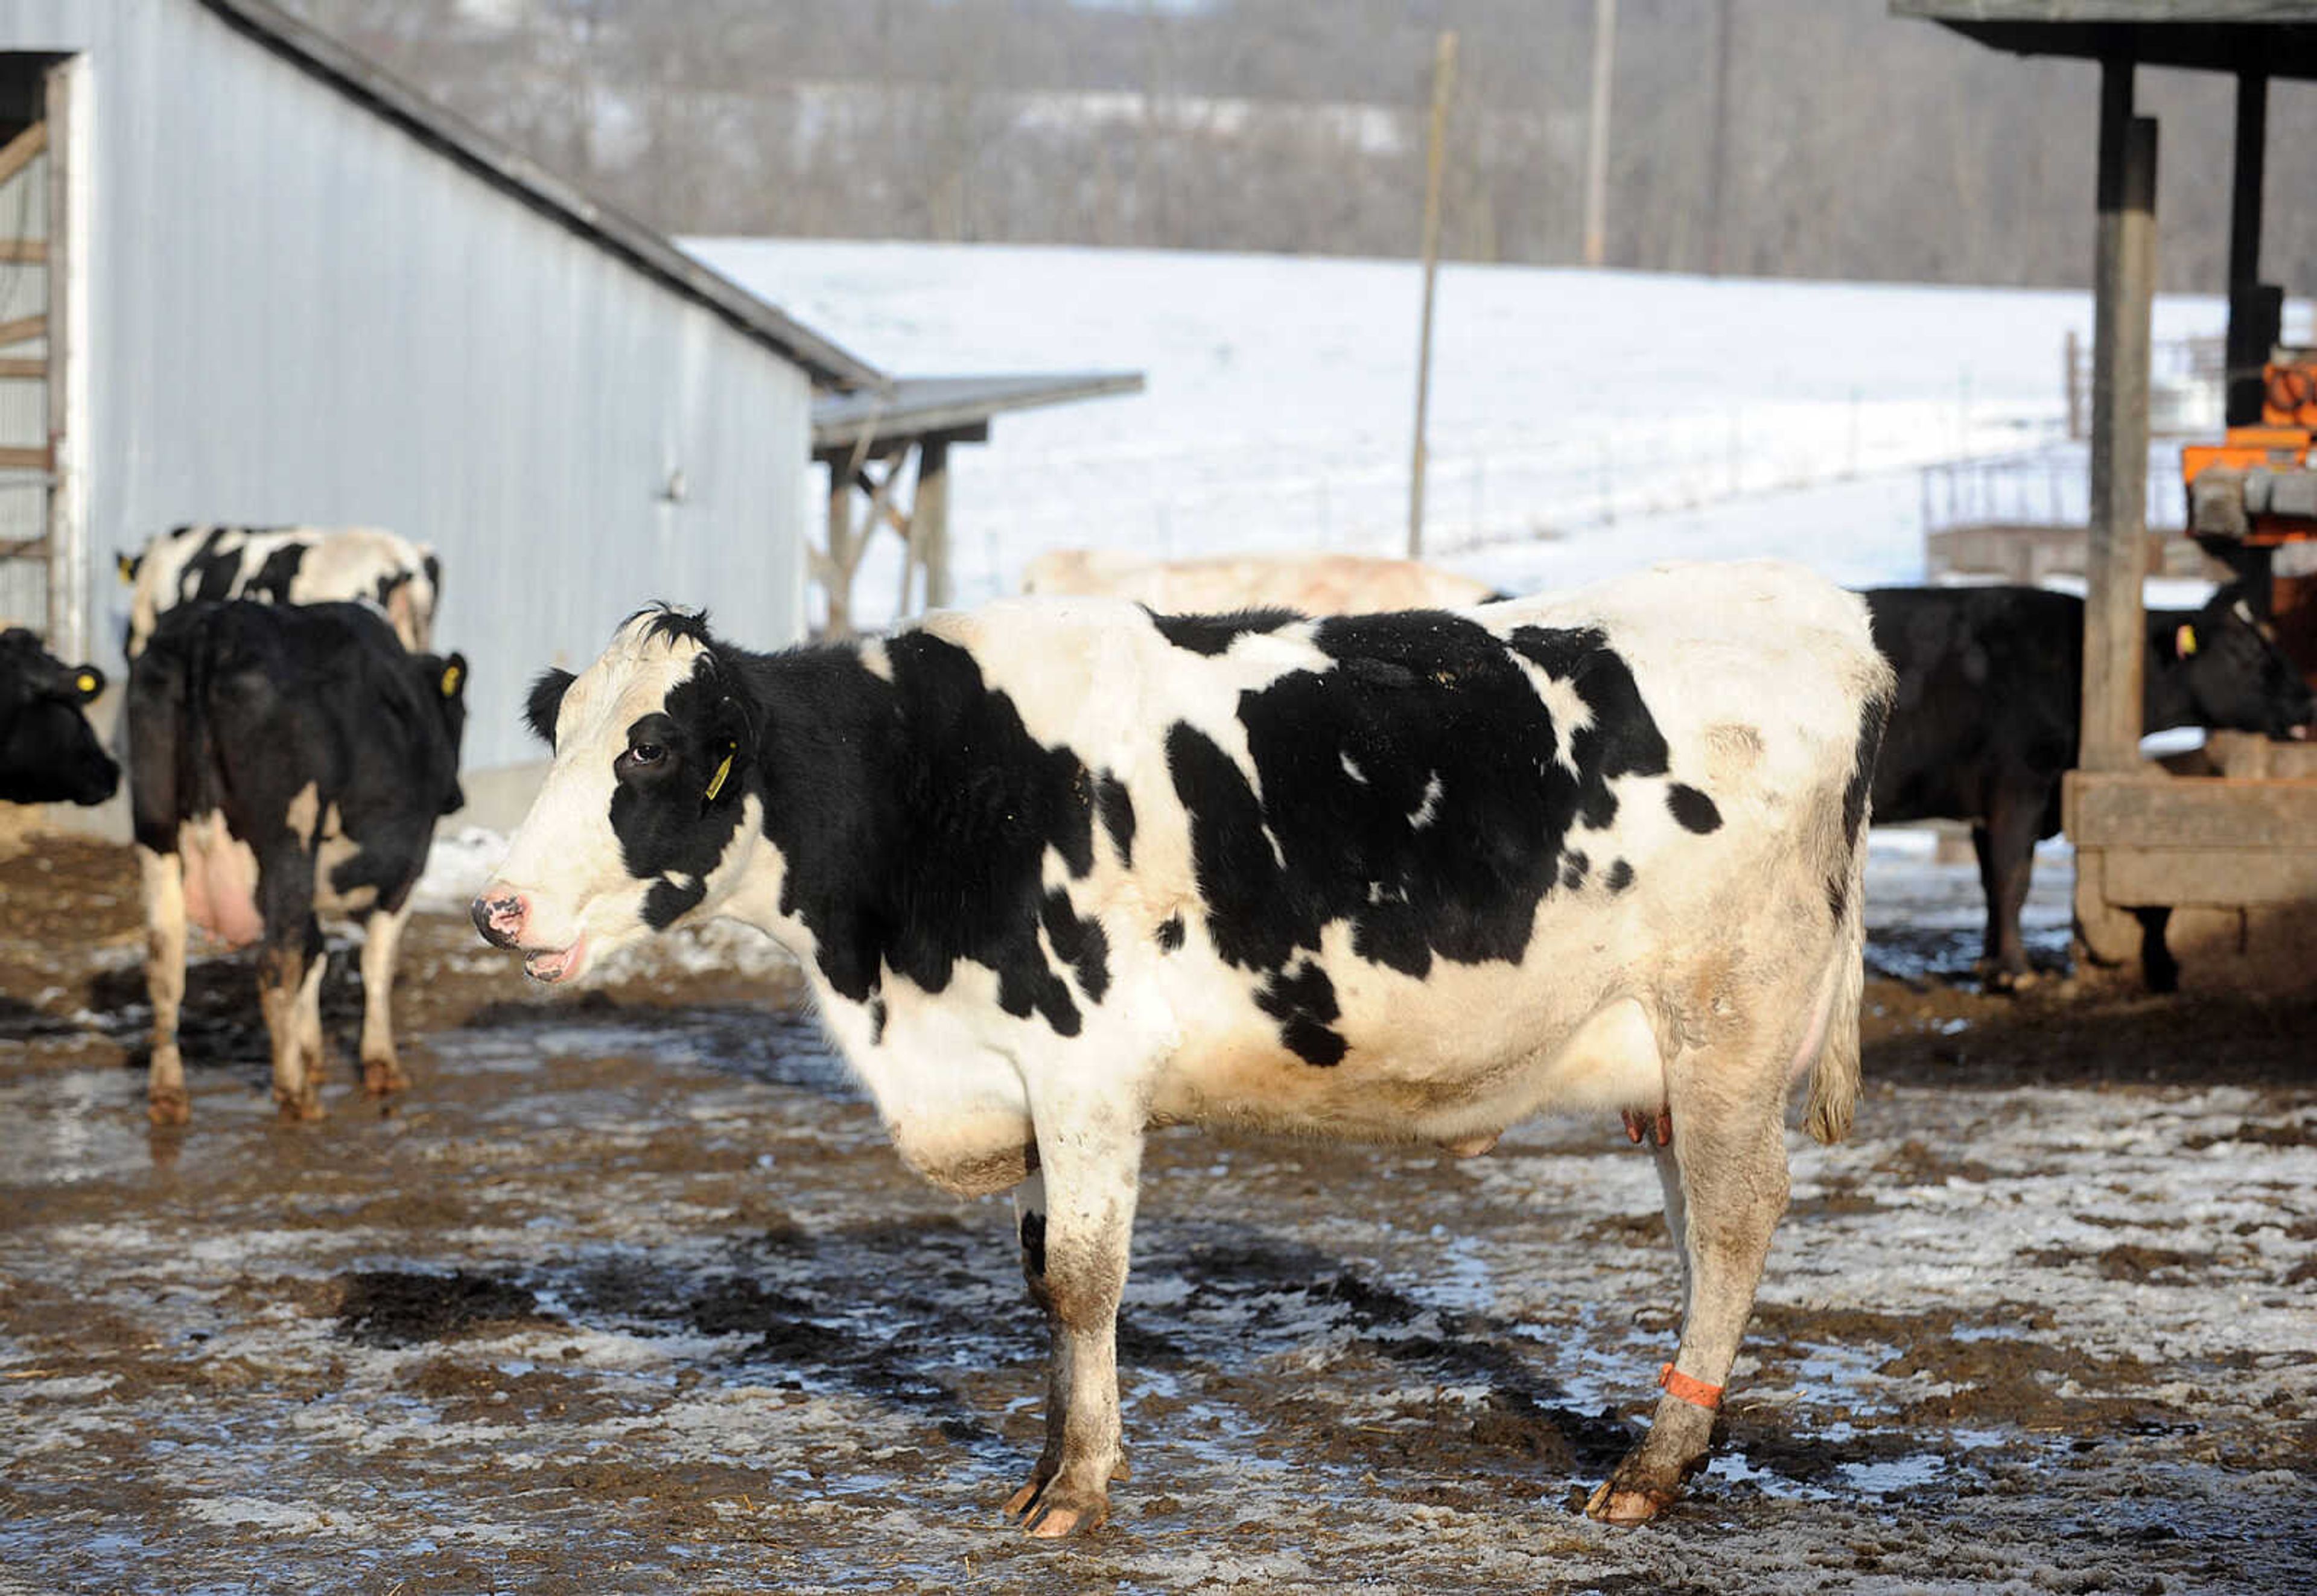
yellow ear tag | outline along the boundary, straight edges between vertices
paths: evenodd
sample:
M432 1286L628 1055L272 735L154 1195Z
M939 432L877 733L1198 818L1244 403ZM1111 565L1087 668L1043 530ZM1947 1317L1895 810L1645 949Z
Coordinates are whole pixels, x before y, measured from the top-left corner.
M116 555L116 568L120 579L125 583L134 582L135 578L134 562L130 555L124 553Z
M2183 659L2193 655L2196 648L2196 634L2192 624L2183 623L2177 629L2175 641L2177 654Z
M98 680L93 674L84 671L76 677L76 688L85 697L94 696L98 689Z
M715 800L730 774L735 754L728 752L723 758L706 790L705 800L711 802Z
M442 695L447 698L456 695L461 679L461 667L453 664L445 667L441 679L440 689Z

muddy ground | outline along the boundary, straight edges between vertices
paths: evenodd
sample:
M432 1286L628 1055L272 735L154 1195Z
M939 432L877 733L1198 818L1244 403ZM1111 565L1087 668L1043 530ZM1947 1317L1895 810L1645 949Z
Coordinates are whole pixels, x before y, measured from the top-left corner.
M1005 1202L954 1202L906 1176L780 974L687 973L675 962L594 994L535 994L448 914L415 922L397 1004L415 1089L384 1107L360 1096L351 1059L358 994L342 972L328 989L337 1060L321 1125L275 1124L246 960L197 964L186 1036L193 1125L154 1133L143 1116L139 908L123 850L49 841L0 865L0 1592L1441 1591L2304 1592L2317 1588L2317 1002L2044 987L2019 999L1983 995L1961 975L1974 939L1941 929L1885 931L1874 948L1867 1095L1853 1140L1830 1151L1794 1135L1794 1193L1736 1376L1713 1465L1661 1523L1612 1532L1576 1510L1635 1433L1673 1340L1674 1269L1650 1166L1606 1119L1521 1126L1483 1160L1167 1133L1152 1148L1121 1346L1132 1469L1108 1529L1063 1547L1025 1542L996 1515L1037 1448L1042 1331L1021 1296Z

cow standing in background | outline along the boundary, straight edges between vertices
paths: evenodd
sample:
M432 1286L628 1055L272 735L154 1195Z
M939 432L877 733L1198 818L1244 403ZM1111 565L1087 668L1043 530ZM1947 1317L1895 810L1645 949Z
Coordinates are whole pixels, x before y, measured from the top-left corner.
M1874 809L1878 823L1941 819L1970 821L1988 911L1982 966L1995 986L2015 986L2031 978L2019 922L2032 877L2035 843L2062 830L2062 777L2076 765L2080 742L2084 604L2079 597L2032 587L1875 588L1865 593L1877 645L1897 672L1896 699L1874 779ZM2233 588L2223 588L2199 610L2147 612L2143 731L2189 726L2250 731L2278 738L2307 736L2317 701ZM2161 921L2151 919L2144 958L2153 986L2169 987L2174 970L2163 948Z
M1180 618L1116 600L1024 600L931 615L888 638L759 655L716 639L699 617L663 610L632 616L585 673L543 675L529 709L556 762L473 917L538 980L571 981L622 945L711 915L756 925L798 955L824 1022L877 1103L901 1158L937 1185L968 1195L1015 1188L1023 1269L1051 1332L1045 1449L1006 1509L1043 1538L1101 1523L1123 1456L1114 1333L1147 1128L1194 1122L1484 1152L1505 1127L1543 1110L1625 1111L1675 1127L1653 1146L1683 1273L1684 1327L1649 1434L1588 1502L1597 1518L1633 1523L1660 1511L1703 1457L1788 1188L1783 1120L1790 1092L1808 1077L1808 1126L1824 1141L1846 1134L1858 1089L1864 822L1890 679L1858 599L1796 568L1766 564L1668 568L1587 590L1479 607L1305 620L1281 611Z
M362 1059L366 1089L379 1095L407 1085L392 1040L390 995L398 946L438 818L461 805L456 767L464 719L465 659L408 653L375 610L354 605L280 605L239 602L183 605L166 613L130 669L127 707L133 824L148 918L148 981L154 1011L148 1107L155 1124L183 1124L191 1116L177 1039L189 921L236 947L260 942L259 992L271 1041L275 1099L284 1118L318 1118L323 1049L318 1000L325 953L318 913L358 919L363 928Z
M120 768L104 751L84 712L103 689L105 677L92 665L69 666L46 651L37 635L20 627L0 632L0 801L13 803L67 802L90 806L106 802L117 788Z
M121 556L121 573L133 587L126 655L132 660L142 651L161 614L180 604L243 598L284 605L349 601L373 604L385 614L404 648L416 653L429 648L440 587L440 563L432 549L379 528L263 527L197 525L178 527L157 538L139 556Z
M1278 606L1310 615L1463 606L1502 597L1484 582L1409 560L1337 553L1302 553L1158 560L1110 550L1055 550L1037 557L1024 573L1021 591L1031 596L1104 596L1133 600L1162 614L1202 614Z

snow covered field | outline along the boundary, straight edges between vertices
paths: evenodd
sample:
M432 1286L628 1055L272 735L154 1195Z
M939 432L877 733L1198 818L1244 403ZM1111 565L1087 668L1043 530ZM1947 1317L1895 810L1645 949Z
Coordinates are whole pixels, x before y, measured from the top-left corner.
M2080 292L1714 280L1561 269L1449 265L1439 282L1431 408L1427 546L1440 561L1508 587L1572 584L1656 559L1777 555L1802 560L1846 582L1906 581L1922 573L1918 466L2037 444L2063 429L2063 339L2089 333L2090 299ZM1404 547L1420 273L1411 263L1055 248L702 239L686 246L700 258L886 369L907 375L1124 369L1146 372L1145 393L997 418L990 444L953 453L953 515L961 602L1010 590L1026 560L1045 547L1107 543L1173 556L1263 546L1398 552ZM2160 300L2159 338L2220 330L2216 299ZM897 581L892 539L858 588L864 615L890 613Z

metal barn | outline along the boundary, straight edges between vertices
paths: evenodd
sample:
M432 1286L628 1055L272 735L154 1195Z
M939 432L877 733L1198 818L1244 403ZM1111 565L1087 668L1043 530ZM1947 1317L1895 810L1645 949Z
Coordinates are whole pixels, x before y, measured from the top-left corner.
M481 770L537 758L517 720L526 678L546 662L589 653L640 599L710 604L731 632L765 645L799 638L803 616L814 391L881 391L882 375L693 261L658 237L555 182L351 53L259 0L0 0L0 622L45 627L58 652L117 667L124 599L112 555L174 524L198 521L384 525L436 546L446 571L437 638L472 663L466 766Z

